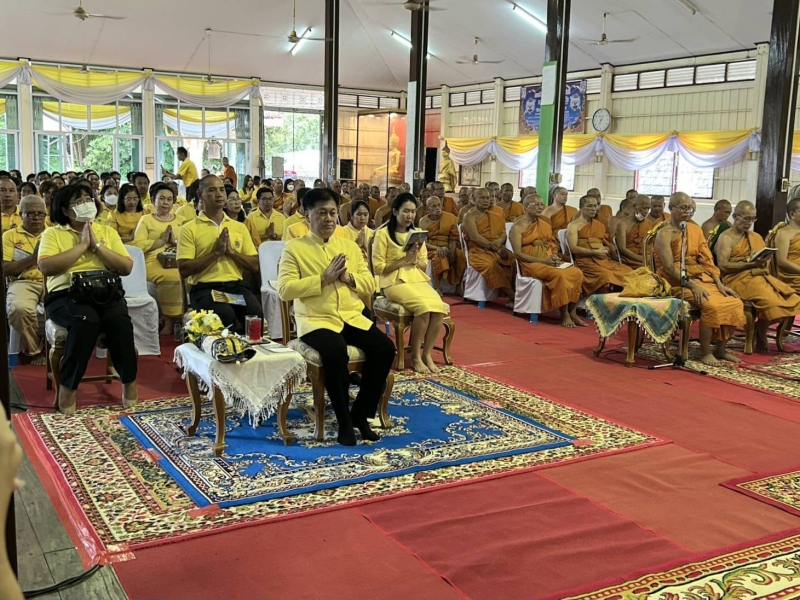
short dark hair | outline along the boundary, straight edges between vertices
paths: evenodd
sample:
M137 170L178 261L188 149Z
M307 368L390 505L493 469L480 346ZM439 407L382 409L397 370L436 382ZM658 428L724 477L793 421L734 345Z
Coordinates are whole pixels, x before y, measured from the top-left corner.
M132 183L134 183L135 185L136 180L143 177L148 181L148 184L150 182L149 177L146 172L135 172L132 177Z
M49 180L42 182L38 190L40 194L48 192L53 192L58 189L58 187L53 180Z
M796 198L789 201L787 205L787 215L800 210L800 198Z
M26 181L31 181L32 179L36 179L37 175L33 173L27 174Z
M158 182L150 188L151 199L154 203L156 195L160 192L165 190L171 193L173 197L173 204L177 199L170 185L162 182Z
M723 204L727 204L728 206L732 206L731 202L725 199L721 200L719 200L714 206L713 210L716 211L720 209L723 205Z
M233 193L237 193L238 195L238 191L234 186L230 185L224 185L226 196L226 197Z
M262 187L264 188L258 188L256 194L256 201L260 200L261 196L266 193L268 193L272 194L274 199L274 194L271 188L267 187Z
M37 189L35 185L31 182L26 182L18 186L18 191L20 198L26 195L37 195ZM31 191L28 193L23 193L23 190L28 187Z
M302 203L304 210L308 211L312 209L317 205L330 201L333 201L338 207L339 203L339 195L327 188L311 188L302 198Z
M579 207L582 208L589 199L593 199L597 200L597 197L585 195L580 198L579 203Z
M198 192L200 187L201 181L200 179L196 180L186 189L187 201L194 205L199 201L199 197Z
M44 170L37 173L36 177L38 177L42 175L46 175L49 177L50 177L50 173L48 171Z
M369 207L368 203L362 200L358 200L352 204L351 209L351 219L358 209L362 207L366 208L367 211L369 211Z
M121 186L119 191L117 207L117 211L120 213L125 213L125 196L131 191L135 192L139 200L136 208L136 212L143 212L143 207L140 194L135 185L127 183Z
M108 190L112 188L116 190L117 190L117 194L119 197L119 191L116 185L117 184L107 184L102 187L100 191L100 198L102 199L105 195Z
M112 177L116 176L121 177L121 175L119 172L115 171L111 171L109 175Z
M62 225L69 225L70 220L64 209L69 209L69 203L83 192L86 192L91 198L92 194L91 188L88 184L80 183L66 185L58 190L54 195L51 201L50 218L52 222Z
M182 146L181 146L179 147L178 147L176 152L178 153L182 153L188 155L188 152L186 148Z
M298 205L302 206L305 211L305 206L303 202L303 200L306 195L309 191L309 189L307 188L300 188L302 189L298 191L296 195Z

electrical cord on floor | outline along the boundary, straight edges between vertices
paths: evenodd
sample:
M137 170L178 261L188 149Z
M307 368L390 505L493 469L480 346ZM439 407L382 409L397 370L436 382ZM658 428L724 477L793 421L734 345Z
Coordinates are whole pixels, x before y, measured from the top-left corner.
M51 586L37 590L25 591L23 593L24 598L31 598L58 591L75 585L89 578L101 569L101 565L97 564L85 572L77 576L67 579L60 583L55 584Z

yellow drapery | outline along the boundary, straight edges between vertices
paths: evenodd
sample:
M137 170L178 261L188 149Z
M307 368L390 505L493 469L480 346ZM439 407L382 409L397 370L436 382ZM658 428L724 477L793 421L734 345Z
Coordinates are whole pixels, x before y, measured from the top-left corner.
M253 80L227 80L215 81L211 83L204 79L194 79L182 77L156 75L156 81L161 82L183 92L194 95L211 97L220 95L220 93L225 92L243 91L244 89L249 88L253 85Z
M107 87L131 83L140 79L145 75L141 72L103 71L93 71L83 72L79 69L68 67L57 67L35 65L31 67L34 83L36 83L36 75L39 74L71 86L90 88Z
M734 145L741 142L752 134L755 128L749 130L707 131L679 133L678 137L684 146L689 150L700 153L707 153Z
M87 120L87 109L91 109L91 115L92 119L102 119L115 117L117 108L113 105L96 105L89 107L85 105L61 102L61 114L63 118ZM59 110L59 103L52 101L46 101L42 103L43 110L52 113L58 114ZM130 112L130 107L120 107L119 110L120 115L126 114Z
M603 135L605 142L626 150L633 151L648 151L653 149L666 143L672 133L663 133L659 134L634 134L630 135L622 134L615 134Z
M200 124L202 121L202 110L185 109L181 109L180 113L180 117L182 121ZM225 111L216 111L212 109L208 109L206 112L206 123L223 123L229 121ZM177 118L178 114L177 109L164 109L163 113L173 118Z

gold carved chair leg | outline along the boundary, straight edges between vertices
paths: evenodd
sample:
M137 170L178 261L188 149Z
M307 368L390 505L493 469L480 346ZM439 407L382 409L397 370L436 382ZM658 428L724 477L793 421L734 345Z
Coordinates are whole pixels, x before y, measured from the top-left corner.
M189 394L192 401L192 422L187 429L187 434L191 437L195 435L201 418L202 402L202 398L197 379L195 375L191 373L186 373L186 381Z
M606 342L606 338L601 337L600 336L598 345L594 350L593 348L593 353L595 357L598 357L603 350L605 346Z
M309 365L308 374L311 381L314 408L313 409L313 418L315 426L315 440L319 442L324 441L325 423L325 399L324 372L322 368Z
M216 436L214 452L217 457L221 456L224 450L225 445L226 425L226 411L225 400L221 391L214 385L213 394L213 402L216 425Z
M451 355L451 346L455 333L456 325L449 317L444 320L443 326L445 331L442 350L444 360L446 365L454 365Z
M288 446L294 443L295 437L289 430L287 424L287 415L290 403L291 403L291 394L278 408L277 415L276 417L280 435L283 439L284 445Z
M791 327L794 320L794 317L789 317L782 320L779 324L776 333L776 345L777 349L781 352L785 352L785 339L788 331Z
M395 341L397 352L397 370L403 370L405 365L405 353L406 349L405 342L405 333L408 326L403 320L392 322L395 334Z
M682 327L681 344L680 351L682 357L684 361L688 361L689 355L690 331L691 330L692 318L687 316L683 321Z
M632 368L635 363L635 355L639 332L639 327L636 321L632 320L628 322L627 338L628 336L627 345L626 367Z
M755 323L756 317L754 309L751 307L745 306L745 315L746 319L745 334L745 347L744 351L746 355L750 355L754 353Z

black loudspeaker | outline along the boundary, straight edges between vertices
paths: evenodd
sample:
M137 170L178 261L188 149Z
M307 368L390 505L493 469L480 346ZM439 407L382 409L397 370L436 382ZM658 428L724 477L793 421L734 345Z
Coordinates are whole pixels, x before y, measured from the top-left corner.
M424 171L426 184L437 180L438 173L437 167L438 157L438 148L425 148L425 166Z
M354 176L354 159L340 159L339 164L339 169L338 178L341 180L353 180Z

